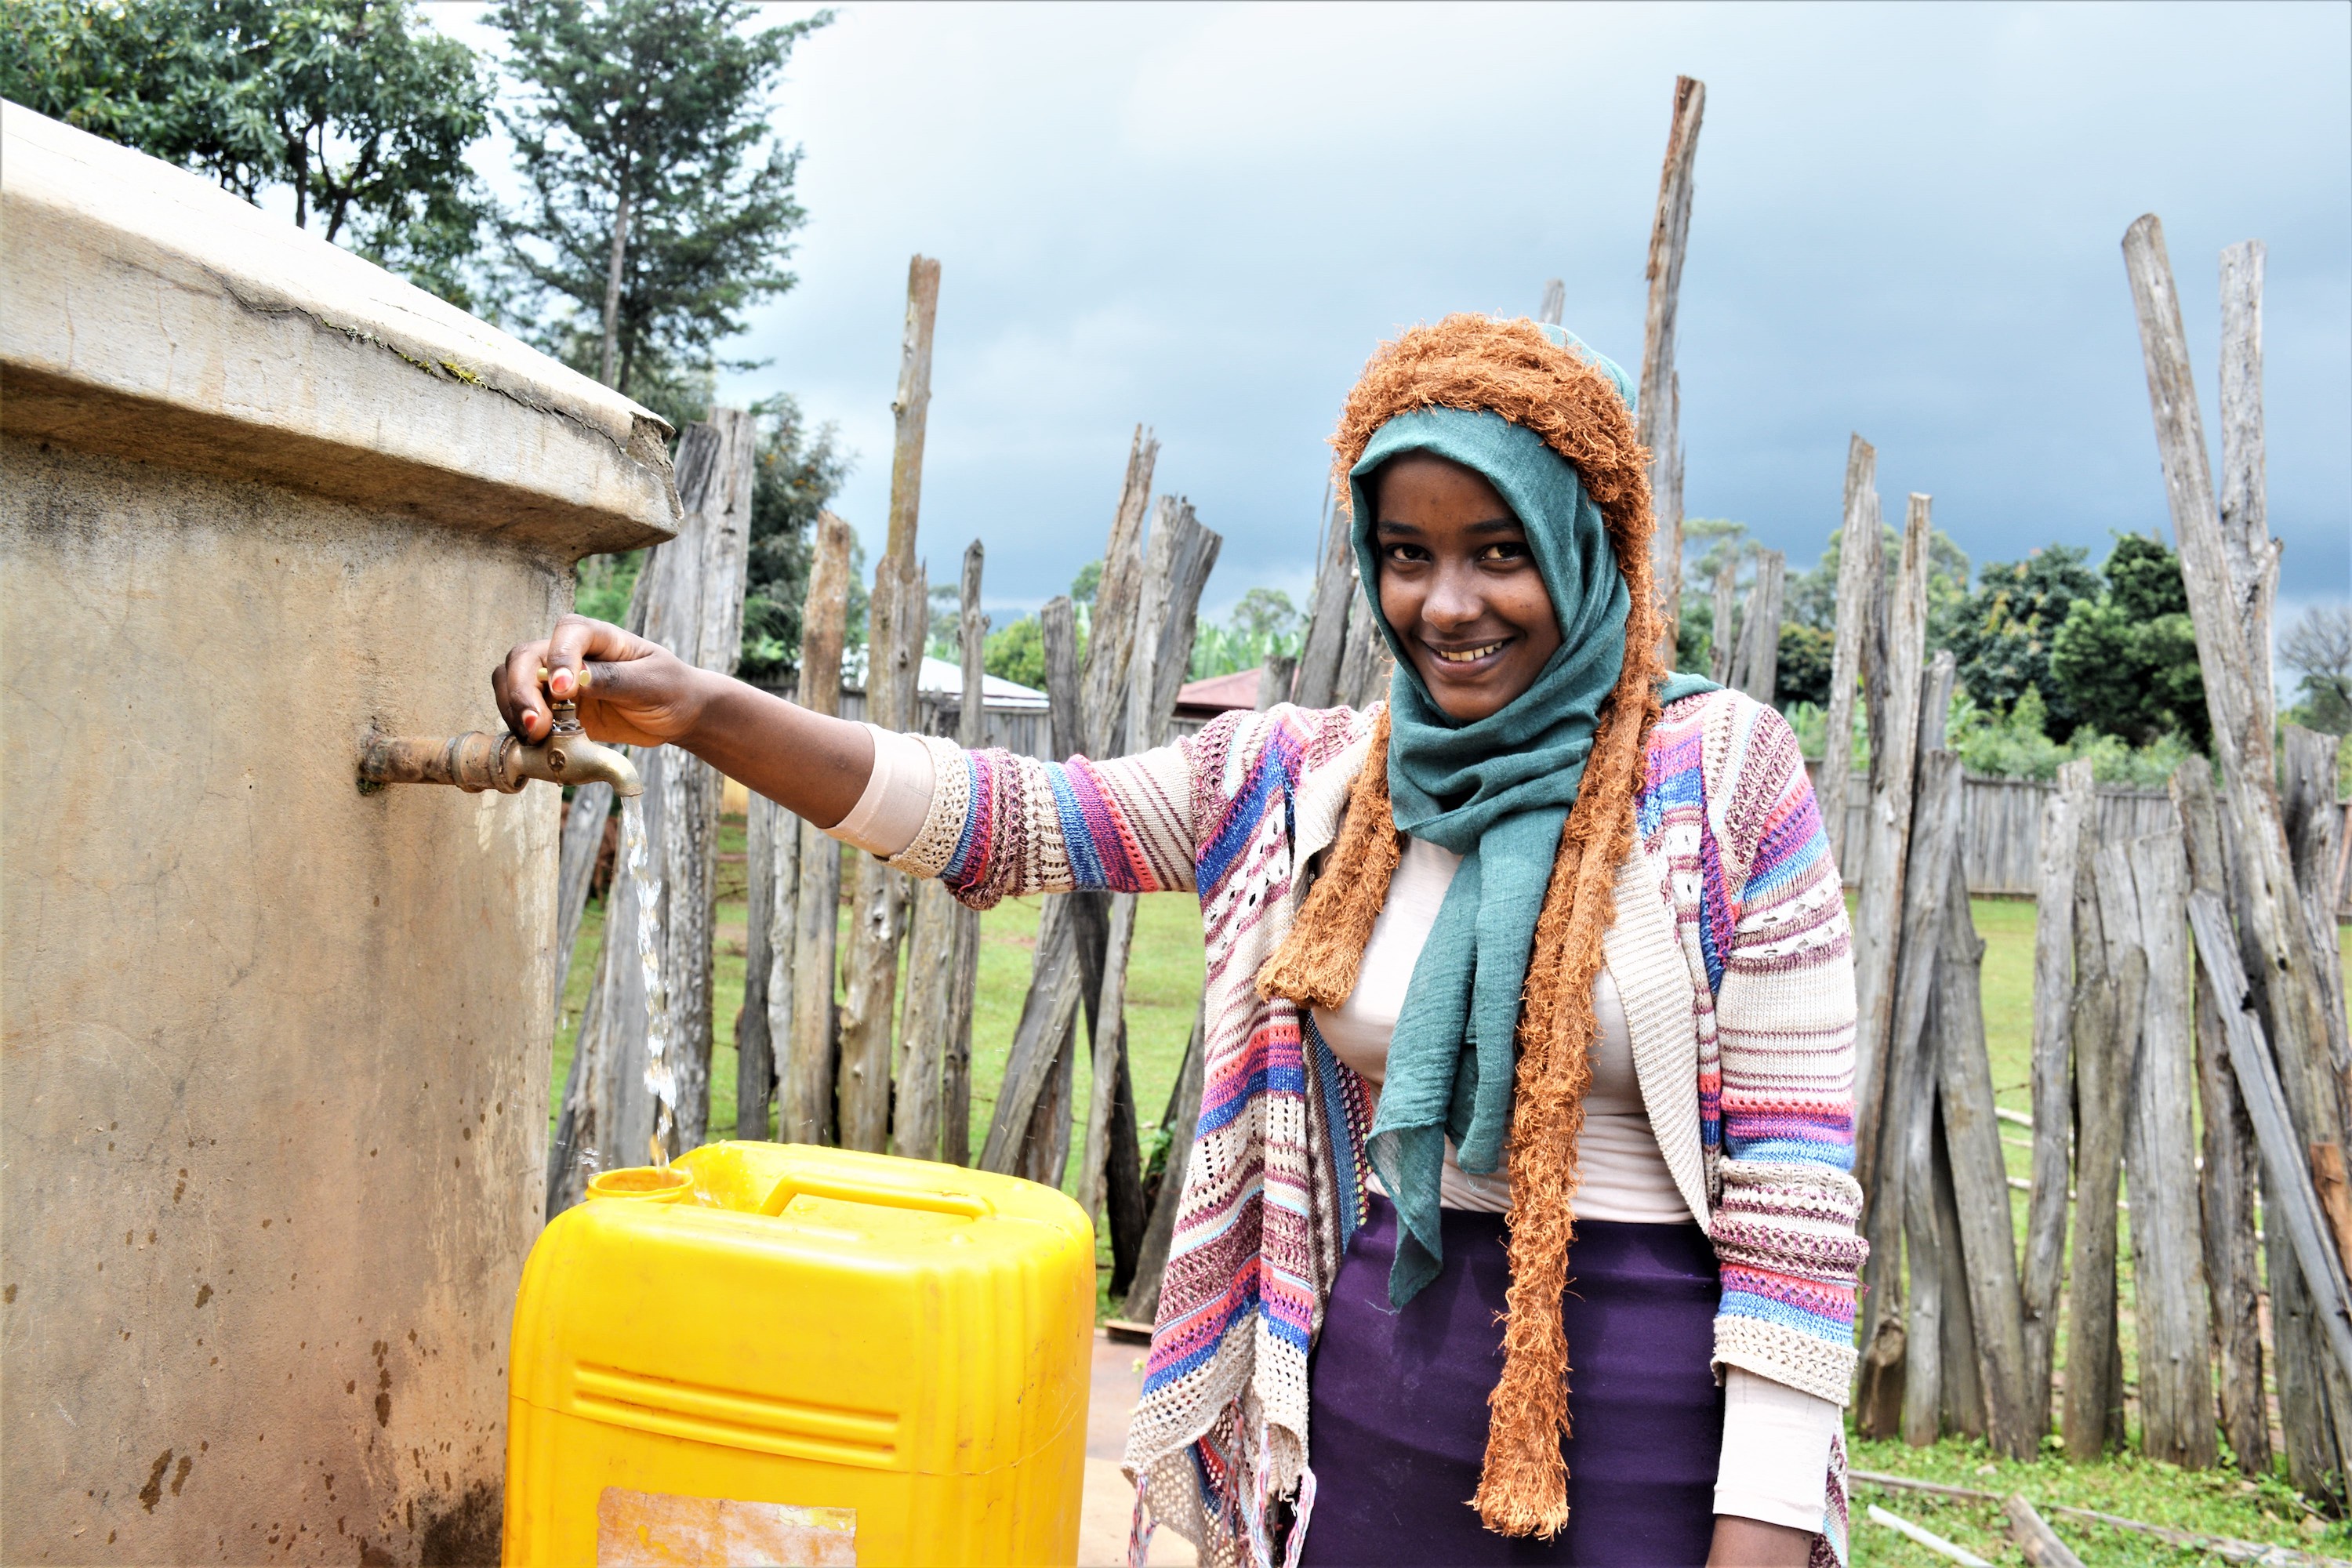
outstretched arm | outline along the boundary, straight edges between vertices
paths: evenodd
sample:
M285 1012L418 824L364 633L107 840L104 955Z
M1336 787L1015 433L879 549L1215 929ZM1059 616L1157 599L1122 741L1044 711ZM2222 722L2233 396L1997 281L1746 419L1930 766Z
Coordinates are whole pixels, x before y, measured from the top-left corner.
M730 678L688 665L662 647L606 623L566 615L546 638L518 645L491 675L495 697L508 726L527 742L545 740L552 721L548 700L578 700L580 720L592 739L611 743L676 744L813 824L836 826L856 805L874 769L875 742L866 726L811 711Z

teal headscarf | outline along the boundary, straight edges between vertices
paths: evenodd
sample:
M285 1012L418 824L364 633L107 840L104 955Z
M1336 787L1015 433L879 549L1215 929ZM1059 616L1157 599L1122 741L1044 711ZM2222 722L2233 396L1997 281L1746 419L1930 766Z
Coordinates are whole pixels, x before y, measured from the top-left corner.
M1401 1231L1389 1291L1400 1307L1438 1274L1442 1260L1437 1208L1445 1139L1453 1138L1464 1171L1489 1174L1502 1166L1515 1072L1515 1036L1536 926L1566 817L1575 800L1602 704L1622 675L1631 601L1601 513L1572 467L1535 433L1492 412L1431 408L1404 413L1381 426L1350 472L1353 543L1362 581L1376 611L1380 564L1366 481L1385 461L1416 450L1448 458L1485 476L1523 525L1563 638L1529 689L1495 714L1465 724L1448 718L1431 697L1394 628L1374 617L1396 660L1391 692L1389 790L1397 829L1464 857L1413 972L1392 1038L1368 1153L1399 1214ZM1545 330L1608 374L1630 410L1634 399L1622 370L1555 327ZM1664 694L1669 700L1709 688L1695 677L1675 677Z

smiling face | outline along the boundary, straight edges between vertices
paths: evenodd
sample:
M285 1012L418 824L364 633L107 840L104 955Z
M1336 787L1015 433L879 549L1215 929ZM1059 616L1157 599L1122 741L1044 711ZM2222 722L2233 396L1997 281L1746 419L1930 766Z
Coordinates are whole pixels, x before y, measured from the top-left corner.
M1437 706L1449 717L1464 723L1490 716L1528 689L1561 641L1557 618L1524 530L1510 508L1483 476L1465 467L1429 453L1405 453L1381 467L1367 488L1374 511L1373 541L1380 563L1380 606Z

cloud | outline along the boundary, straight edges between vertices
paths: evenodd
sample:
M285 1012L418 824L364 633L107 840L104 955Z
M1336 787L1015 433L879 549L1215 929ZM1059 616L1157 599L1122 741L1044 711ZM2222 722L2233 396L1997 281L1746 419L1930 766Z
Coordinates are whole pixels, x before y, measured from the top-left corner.
M937 568L976 534L988 543L991 604L1042 600L1100 550L1133 426L1151 425L1164 444L1159 488L1187 494L1226 543L1207 601L1220 610L1256 583L1300 589L1311 569L1332 419L1355 372L1381 337L1456 309L1530 311L1547 277L1567 280L1571 326L1629 366L1639 358L1646 243L1675 72L1708 83L1679 342L1690 512L1738 518L1802 563L1834 526L1849 430L1878 445L1883 489L1932 493L1938 523L1980 563L2062 540L2104 553L2111 531L2168 528L2119 238L2141 211L2163 215L2210 424L2218 331L2216 253L2241 237L2266 239L2270 512L2294 583L2344 596L2352 569L2352 9L2298 5L871 7L853 5L798 51L774 123L804 151L798 289L760 311L740 353L772 363L725 385L733 397L792 389L814 416L837 419L863 459L839 505L873 543L881 537L906 258L919 249L944 264L923 505L923 548Z

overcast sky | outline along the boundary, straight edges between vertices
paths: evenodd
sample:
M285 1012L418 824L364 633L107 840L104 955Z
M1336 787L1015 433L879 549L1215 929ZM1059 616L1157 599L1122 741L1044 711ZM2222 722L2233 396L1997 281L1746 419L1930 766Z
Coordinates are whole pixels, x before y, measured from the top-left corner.
M1570 327L1632 370L1639 365L1646 242L1676 71L1707 84L1678 343L1690 516L1738 518L1801 568L1836 523L1848 432L1874 441L1890 517L1912 489L1933 494L1936 521L1980 563L2061 540L2104 556L2113 530L2168 531L2119 239L2141 212L2162 216L2210 427L2216 363L2218 251L2248 237L2265 240L2269 507L2290 602L2352 594L2352 9L2341 5L1578 7L926 6L849 4L797 53L773 121L803 152L797 289L758 311L739 353L772 363L721 384L736 399L787 389L840 430L859 463L836 508L874 548L883 531L907 258L918 249L943 263L920 542L939 580L973 536L987 544L987 601L1002 613L1041 603L1100 551L1135 423L1160 436L1159 489L1184 494L1226 542L1204 604L1213 614L1261 583L1304 596L1339 403L1378 341L1454 310L1531 313L1546 278L1565 279Z

